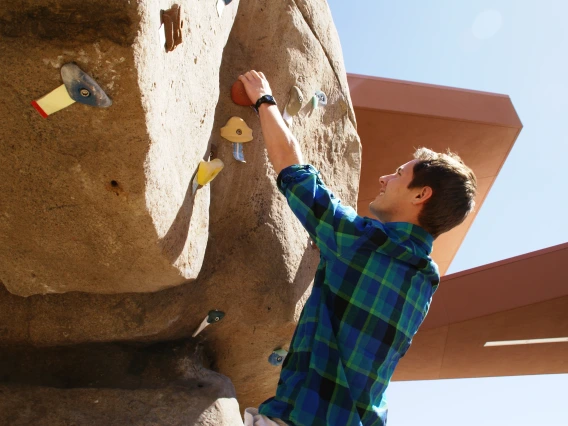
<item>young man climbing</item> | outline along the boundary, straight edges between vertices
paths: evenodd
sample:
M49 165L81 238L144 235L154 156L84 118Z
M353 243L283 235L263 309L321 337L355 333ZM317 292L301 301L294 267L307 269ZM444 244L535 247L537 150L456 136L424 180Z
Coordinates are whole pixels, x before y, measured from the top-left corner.
M264 402L258 409L245 409L245 426L291 425L298 426L377 426L386 424L387 412L385 391L398 362L408 349L429 308L432 296L439 283L439 272L430 255L434 238L460 224L473 208L477 183L473 173L455 154L440 154L423 148L416 151L412 160L398 168L395 173L379 178L379 195L370 203L370 210L378 220L359 216L352 208L342 205L324 185L316 168L304 163L298 142L286 126L273 98L268 81L262 73L253 70L240 76L251 102L256 103L269 159L278 175L277 186L287 199L290 207L319 248L321 255L311 294L305 305L283 365L275 396Z

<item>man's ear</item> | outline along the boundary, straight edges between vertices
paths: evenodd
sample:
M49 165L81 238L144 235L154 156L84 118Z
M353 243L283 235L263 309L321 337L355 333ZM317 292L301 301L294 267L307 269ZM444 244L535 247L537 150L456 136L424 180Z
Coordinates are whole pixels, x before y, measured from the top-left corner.
M418 205L423 204L432 197L433 193L433 192L432 188L428 186L423 186L420 191L415 194L415 196L413 200L413 204Z

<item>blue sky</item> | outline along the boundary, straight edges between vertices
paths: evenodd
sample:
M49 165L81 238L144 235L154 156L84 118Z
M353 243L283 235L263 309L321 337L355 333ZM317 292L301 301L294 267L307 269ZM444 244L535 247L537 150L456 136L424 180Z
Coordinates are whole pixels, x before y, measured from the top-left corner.
M506 94L510 96L524 127L486 200L450 268L449 273L461 271L568 241L568 197L564 193L568 147L566 126L568 110L568 0L509 0L495 1L473 0L328 0L341 41L347 72ZM437 425L444 426L568 425L568 411L564 407L568 375L522 377L401 383L394 382L387 393L390 406L389 426Z

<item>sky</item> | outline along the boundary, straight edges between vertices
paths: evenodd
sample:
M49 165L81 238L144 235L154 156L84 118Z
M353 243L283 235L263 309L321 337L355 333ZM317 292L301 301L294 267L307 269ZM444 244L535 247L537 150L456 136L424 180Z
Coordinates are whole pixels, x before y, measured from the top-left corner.
M510 97L524 127L448 271L453 273L563 243L568 242L568 197L563 193L568 157L568 133L565 128L568 110L568 1L560 0L486 0L327 0L340 37L347 72L505 94ZM566 403L568 375L551 375L499 378L391 383L387 392L389 407L389 426L509 426L568 426Z

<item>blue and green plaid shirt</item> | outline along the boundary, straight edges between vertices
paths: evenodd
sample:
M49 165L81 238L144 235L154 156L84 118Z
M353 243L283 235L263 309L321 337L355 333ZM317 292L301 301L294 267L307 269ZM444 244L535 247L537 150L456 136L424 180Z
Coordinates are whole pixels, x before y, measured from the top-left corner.
M295 426L360 425L377 426L386 424L387 408L384 394L398 361L408 349L429 308L432 296L439 283L439 273L436 265L429 256L434 238L422 228L409 223L382 223L369 218L358 216L352 208L343 206L323 184L316 169L310 165L293 165L282 170L277 179L278 188L286 197L290 207L320 249L321 256L311 295L305 305L291 343L289 352L283 364L276 395L259 406L260 413Z

